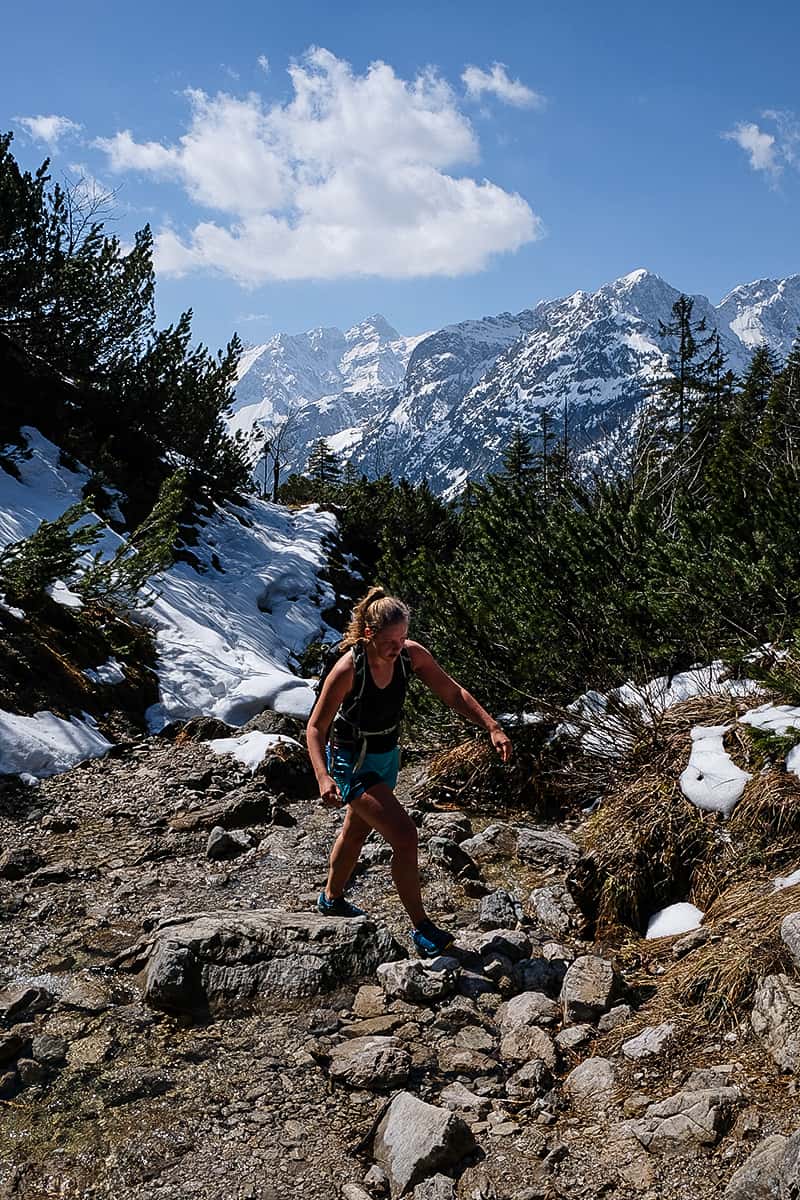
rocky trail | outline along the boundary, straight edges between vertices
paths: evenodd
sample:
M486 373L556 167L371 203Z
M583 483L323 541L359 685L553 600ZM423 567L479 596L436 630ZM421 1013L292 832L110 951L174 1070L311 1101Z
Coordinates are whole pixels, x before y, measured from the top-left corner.
M232 731L202 718L160 736L136 741L32 788L9 776L0 781L0 1197L229 1200L355 1200L407 1194L421 1200L548 1200L555 1198L786 1200L800 1196L800 1112L800 986L777 972L738 1025L692 1028L667 1020L651 1025L637 1012L656 993L666 965L694 951L713 931L660 940L648 958L589 941L569 884L582 850L579 820L543 827L517 813L490 819L431 805L423 763L403 770L400 793L419 827L424 891L432 915L458 933L452 953L427 963L410 957L407 921L391 886L388 848L378 839L368 841L350 895L370 916L353 921L321 917L314 911L338 817L317 805L302 751L285 744L272 749L255 773L206 744ZM244 729L298 736L295 722L266 713ZM800 939L789 915L783 934L789 953Z

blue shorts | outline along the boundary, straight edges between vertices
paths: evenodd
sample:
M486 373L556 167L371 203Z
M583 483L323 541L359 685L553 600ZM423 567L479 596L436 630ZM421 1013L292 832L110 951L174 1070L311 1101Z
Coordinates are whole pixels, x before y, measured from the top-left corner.
M360 796L370 787L379 782L387 784L391 789L395 788L398 776L400 752L398 745L383 753L367 753L358 769L353 771L360 750L328 745L326 752L328 768L340 791L345 803Z

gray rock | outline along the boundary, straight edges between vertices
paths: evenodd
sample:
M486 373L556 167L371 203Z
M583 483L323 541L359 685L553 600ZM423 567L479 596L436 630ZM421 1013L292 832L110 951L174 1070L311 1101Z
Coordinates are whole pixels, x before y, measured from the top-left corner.
M450 812L433 812L425 815L424 822L424 828L430 832L431 836L445 837L460 844L472 835L472 828L468 817L462 813Z
M512 983L516 992L529 991L542 992L553 998L560 995L567 969L566 964L561 960L548 960L538 956L538 958L524 959L515 964L512 975Z
M530 991L518 994L503 1005L498 1014L501 1031L504 1035L520 1027L535 1026L552 1026L560 1017L560 1010L557 1004L543 993Z
M33 1059L47 1067L58 1067L66 1061L67 1049L67 1041L61 1036L43 1033L33 1038L31 1052Z
M772 1135L761 1142L745 1162L734 1174L729 1181L723 1194L724 1200L780 1200L780 1165L787 1138L781 1135Z
M611 1007L621 988L621 982L611 962L596 955L578 957L567 969L561 991L561 1003L565 1023L579 1023L595 1021Z
M452 1111L462 1112L477 1120L483 1119L491 1108L491 1100L485 1096L480 1096L466 1088L463 1084L457 1081L444 1088L439 1098L442 1105Z
M569 838L555 830L544 830L522 827L518 829L516 852L518 857L525 862L543 868L556 866L562 869L568 869L576 863L580 853L576 844Z
M462 842L461 847L477 863L511 857L515 854L517 845L517 830L509 824L493 824L488 826L480 833Z
M207 842L206 851L206 857L211 860L226 860L234 858L251 849L253 842L247 833L238 829L228 830L216 825L210 832Z
M614 1006L606 1013L601 1016L597 1023L597 1028L600 1033L607 1033L619 1027L630 1019L633 1014L633 1010L629 1004L620 1004Z
M621 1048L624 1056L630 1060L639 1060L658 1057L674 1042L675 1028L672 1023L666 1022L657 1026L647 1027L638 1035L623 1043Z
M580 928L582 921L581 913L565 885L560 883L557 883L535 889L530 893L529 902L539 926L551 936L561 938Z
M465 842L460 845L451 839L437 836L430 839L427 844L428 853L431 860L449 870L459 879L477 879L480 873L476 863L464 848Z
M496 989L494 982L478 972L462 969L458 977L457 990L461 996L474 1000L485 994L495 993Z
M50 991L42 987L34 986L22 986L0 991L0 1020L12 1025L21 1021L28 1020L34 1013L43 1011L52 1005L54 997Z
M612 1063L607 1059L600 1057L590 1057L578 1065L569 1073L564 1081L564 1089L566 1093L577 1099L598 1096L611 1093L615 1084L615 1071Z
M523 910L518 900L510 893L504 889L497 889L484 897L481 902L479 913L479 924L483 930L511 927L523 918Z
M499 1069L499 1065L496 1059L487 1054L478 1051L462 1048L448 1041L440 1044L436 1054L441 1071L447 1074L461 1076L468 1078L476 1078L495 1075Z
M800 1200L800 1131L795 1131L788 1139L782 1153L779 1169L779 1190L780 1200Z
M595 1035L595 1028L588 1024L578 1024L580 1025L569 1026L563 1029L556 1035L555 1040L557 1047L563 1052L572 1053L585 1047L591 1042Z
M347 1182L342 1185L341 1194L342 1200L372 1200L370 1193L355 1183ZM253 1191L252 1195L256 1195Z
M31 874L42 866L43 859L28 846L8 848L0 857L0 879L15 881Z
M455 1185L453 1178L438 1174L417 1185L413 1192L413 1200L455 1200L456 1196Z
M480 935L475 947L478 954L485 958L497 953L501 954L509 959L513 963L530 958L532 946L530 938L524 930L514 929L499 929Z
M139 952L145 960L144 999L152 1007L169 1011L208 1012L213 1016L268 1004L277 996L292 998L315 995L348 980L373 973L379 964L403 952L386 929L365 918L350 919L326 917L316 913L287 913L280 910L247 911L199 914L162 921Z
M537 1026L519 1026L506 1033L501 1040L500 1053L504 1060L512 1062L525 1062L537 1059L542 1061L549 1069L554 1070L559 1059L554 1039L546 1032Z
M795 967L800 967L800 912L794 912L785 916L781 924L780 931L781 938L791 954Z
M330 1077L353 1088L372 1091L405 1085L411 1066L411 1055L400 1044L397 1037L358 1037L333 1047L330 1053Z
M47 1075L47 1071L45 1066L33 1059L27 1058L20 1058L17 1062L17 1069L21 1083L25 1086L30 1086L43 1082Z
M381 963L377 969L378 979L386 994L393 999L400 999L413 1004L427 1004L451 995L455 990L460 971L460 964L453 958L442 956L431 960L406 960Z
M754 1032L761 1041L779 1068L785 1071L797 1073L800 1068L800 987L785 974L766 976L759 984L756 990L751 1018L751 1024Z
M687 933L681 937L673 944L672 951L672 956L676 960L686 956L686 955L707 942L710 935L708 929L701 927Z
M419 1183L440 1171L457 1166L466 1155L475 1150L475 1139L465 1122L448 1110L425 1103L408 1092L403 1092L395 1097L379 1124L376 1132L373 1149L374 1157L387 1173L393 1198L405 1195Z
M734 1086L694 1091L683 1091L649 1106L643 1118L628 1123L627 1127L646 1149L652 1153L668 1153L694 1146L713 1146L731 1124L734 1109L741 1099L741 1091Z
M526 1063L517 1071L509 1077L506 1083L506 1094L510 1100L532 1101L542 1096L553 1087L553 1075L545 1062L535 1059Z
M364 1185L372 1192L382 1195L389 1192L389 1181L384 1169L377 1164L373 1164L367 1172L364 1178Z

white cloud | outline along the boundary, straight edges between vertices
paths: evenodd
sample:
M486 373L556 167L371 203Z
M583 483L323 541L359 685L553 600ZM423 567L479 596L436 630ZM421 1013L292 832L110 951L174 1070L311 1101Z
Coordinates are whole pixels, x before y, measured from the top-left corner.
M26 130L33 139L44 143L54 150L58 149L60 139L68 135L73 135L79 132L82 126L66 117L53 114L54 115L40 115L33 117L20 116L15 118Z
M776 130L772 133L753 122L739 122L733 130L722 134L723 138L736 142L748 155L751 168L764 173L774 184L782 173L785 166L800 168L800 121L795 113L779 110L766 110L761 115L763 120L771 122Z
M269 60L265 54L260 54L257 60L258 65L265 74L268 74L270 70L270 65Z
M267 106L256 93L241 99L221 92L212 97L197 89L188 93L192 111L188 129L175 145L135 142L128 130L95 143L107 152L111 169L144 171L158 178L179 180L194 203L226 216L227 221L202 220L186 236L168 228L157 237L157 263L160 269L177 275L195 269L213 269L253 286L271 279L335 278L358 275L405 277L460 274L481 269L492 254L517 248L541 235L541 224L524 199L491 183L449 173L459 164L476 162L479 148L475 134L448 83L431 70L405 82L384 62L373 63L363 75L354 74L349 64L323 49L314 49L289 69L295 95L286 103Z
M748 154L751 167L757 171L763 171L774 176L780 173L781 167L777 158L775 137L761 130L755 123L740 122L734 129L722 135L726 139L734 141Z
M470 98L479 100L484 93L492 94L502 101L517 107L530 108L543 108L546 102L543 96L529 88L518 80L511 79L504 64L495 62L490 73L474 66L467 66L461 77Z

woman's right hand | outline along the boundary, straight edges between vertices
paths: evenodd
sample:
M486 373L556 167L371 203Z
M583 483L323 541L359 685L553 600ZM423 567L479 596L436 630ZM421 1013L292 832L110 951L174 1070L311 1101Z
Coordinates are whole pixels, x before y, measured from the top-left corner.
M328 807L340 807L343 802L340 790L334 779L329 775L324 775L320 781L320 800L323 806Z

